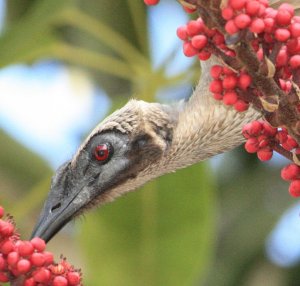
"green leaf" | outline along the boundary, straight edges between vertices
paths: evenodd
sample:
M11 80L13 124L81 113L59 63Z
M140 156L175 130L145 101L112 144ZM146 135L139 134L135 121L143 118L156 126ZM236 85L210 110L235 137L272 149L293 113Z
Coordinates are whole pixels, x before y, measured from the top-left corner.
M42 56L48 56L47 49L51 44L55 42L57 38L54 32L54 25L56 21L60 21L61 13L74 1L68 0L64 1L54 0L49 1L47 0L36 1L36 4L18 21L8 28L0 38L0 52L1 56L0 63L0 67L13 63L22 62L36 59Z
M135 285L173 285L194 285L205 275L213 254L215 231L215 205L214 190L210 174L205 165L201 164L179 171L175 174L166 175L148 184L141 190L104 207L99 211L91 213L80 227L79 233L81 245L86 256L86 267L83 271L86 285L116 285L120 286Z

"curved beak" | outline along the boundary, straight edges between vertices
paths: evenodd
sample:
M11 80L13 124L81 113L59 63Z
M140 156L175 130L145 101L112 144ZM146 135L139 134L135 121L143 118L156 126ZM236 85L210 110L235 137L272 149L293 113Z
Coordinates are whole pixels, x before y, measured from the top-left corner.
M71 171L68 162L58 169L52 180L51 189L43 208L38 221L33 230L32 237L39 237L43 239L47 242L71 220L75 216L79 213L80 209L90 201L90 197L88 184L84 178L74 180L74 177L70 176Z
M69 222L77 210L71 200L65 201L58 201L53 198L50 193L48 198L44 206L39 219L33 230L32 237L39 237L43 239L47 242L59 231Z

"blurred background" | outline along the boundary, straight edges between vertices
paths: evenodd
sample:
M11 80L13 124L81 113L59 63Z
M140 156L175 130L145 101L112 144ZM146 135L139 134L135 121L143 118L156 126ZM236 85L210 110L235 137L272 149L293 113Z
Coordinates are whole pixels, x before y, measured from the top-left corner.
M0 204L14 216L23 240L29 237L49 188L51 175L60 164L71 157L80 143L101 119L133 97L149 101L169 102L190 96L200 74L199 63L185 57L181 54L181 43L176 37L176 28L188 21L188 16L175 0L164 0L156 7L146 7L142 0L62 0L0 0ZM241 148L213 159L155 180L136 192L121 198L113 203L91 212L65 227L49 244L49 249L55 253L57 258L62 253L77 267L83 268L84 285L102 286L167 285L250 286L269 285L273 286L300 285L300 204L288 195L288 184L280 180L280 168L288 162L276 155L271 162L262 164L254 156L250 156Z

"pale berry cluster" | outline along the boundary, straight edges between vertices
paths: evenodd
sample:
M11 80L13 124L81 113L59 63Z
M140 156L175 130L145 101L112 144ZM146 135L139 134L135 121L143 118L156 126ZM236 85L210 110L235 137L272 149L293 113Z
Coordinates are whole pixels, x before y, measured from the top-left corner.
M81 285L81 273L68 263L63 257L59 263L54 263L53 258L53 254L45 250L46 244L42 239L36 237L29 241L21 241L16 231L14 223L10 216L4 216L4 210L0 205L0 283L18 280L18 285L27 286L72 286Z
M280 68L284 67L283 75L287 78L289 78L292 70L300 66L300 16L294 16L294 7L286 3L280 5L278 9L270 8L268 0L229 0L227 5L222 11L222 15L226 21L225 29L228 34L235 34L242 30L247 29L251 32L257 34L256 39L252 42L253 47L256 51L259 59L263 58L263 51L259 44L263 42L268 45L268 52L272 51L276 43L281 43L281 48L276 58L276 67Z
M226 55L230 56L234 56L235 52L227 47L225 44L225 40L224 35L220 33L217 29L209 29L204 23L200 16L197 20L193 20L189 21L186 25L180 26L177 30L177 35L183 42L183 53L188 57L198 56L199 59L204 61L210 58L213 51L213 47L217 47L221 49Z
M213 79L210 84L209 90L213 93L213 97L217 100L222 100L225 105L233 105L236 110L240 112L247 110L250 104L239 97L239 91L246 91L251 83L251 78L246 72L242 72L238 73L227 67L222 66L218 65L215 65L211 67L210 73Z

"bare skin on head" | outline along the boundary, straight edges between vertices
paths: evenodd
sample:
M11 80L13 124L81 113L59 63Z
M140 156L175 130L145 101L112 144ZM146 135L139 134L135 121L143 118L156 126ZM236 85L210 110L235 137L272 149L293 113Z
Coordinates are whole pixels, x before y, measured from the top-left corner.
M202 78L188 102L181 102L171 105L166 105L135 100L130 101L121 109L116 111L96 127L81 146L73 158L58 169L52 180L51 188L39 221L32 235L41 237L48 241L70 220L91 207L113 201L116 198L128 192L136 189L148 181L162 175L193 164L232 149L244 142L241 132L243 125L260 117L260 114L251 108L245 112L237 112L231 107L227 107L212 98L208 89L210 79L209 71L212 61L208 61L202 65Z

